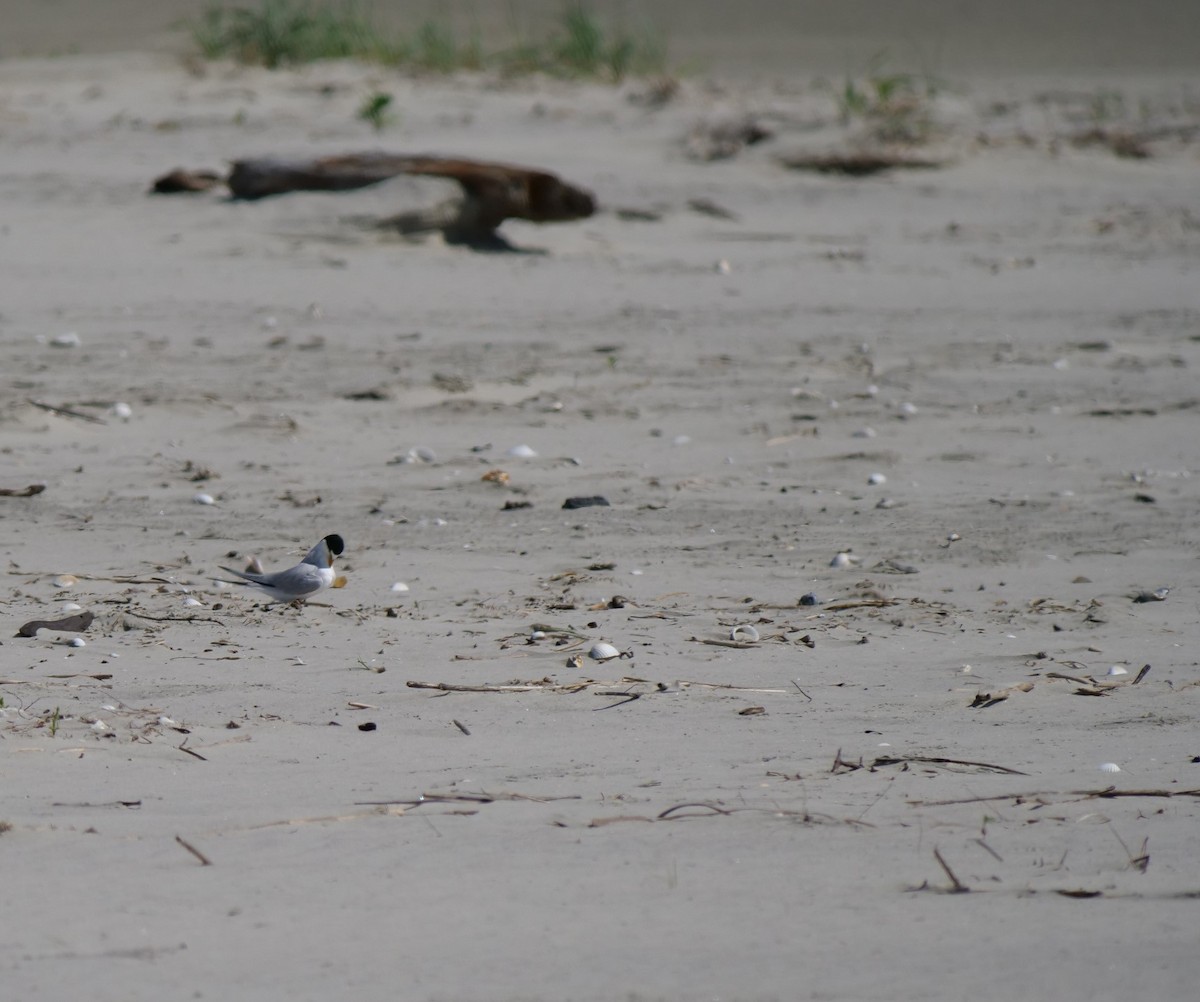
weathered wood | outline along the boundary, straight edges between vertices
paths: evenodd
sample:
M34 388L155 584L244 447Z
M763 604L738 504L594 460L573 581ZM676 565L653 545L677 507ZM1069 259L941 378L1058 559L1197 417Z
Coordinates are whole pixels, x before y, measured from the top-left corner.
M399 155L378 151L299 159L270 157L236 160L226 180L233 198L250 200L297 191L344 191L370 186L398 175L441 177L459 183L463 196L451 204L417 212L406 212L384 222L406 233L440 230L448 242L487 247L508 246L496 231L506 219L515 218L541 223L576 220L592 216L596 203L591 192L565 182L552 173L509 164L422 155ZM165 187L164 182L188 172L176 171L155 183L155 191L190 190L176 184Z

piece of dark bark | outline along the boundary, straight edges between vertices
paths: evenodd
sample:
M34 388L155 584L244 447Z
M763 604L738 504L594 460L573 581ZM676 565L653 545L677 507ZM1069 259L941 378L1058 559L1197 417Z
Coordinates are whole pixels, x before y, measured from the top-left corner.
M84 611L55 621L30 621L21 626L15 636L29 638L35 637L38 630L43 629L64 632L85 632L94 620L94 614L90 611Z
M307 159L258 158L234 161L228 180L231 196L241 199L254 199L295 191L339 191L366 187L400 174L439 177L458 182L464 194L460 202L423 213L406 213L389 222L407 232L440 229L448 243L500 248L508 245L495 231L506 219L517 218L539 223L575 220L590 217L596 209L593 194L563 181L552 173L513 165L461 159L368 152Z
M786 167L799 170L808 170L820 173L857 177L869 176L894 169L934 169L946 166L945 162L911 157L903 154L859 152L810 155L794 155L780 158L780 162Z
M0 497L30 497L42 493L46 488L45 484L40 483L29 485L23 488L0 488Z
M155 180L151 188L152 193L165 194L204 192L223 184L225 180L219 173L209 170L190 170L182 168L177 168Z

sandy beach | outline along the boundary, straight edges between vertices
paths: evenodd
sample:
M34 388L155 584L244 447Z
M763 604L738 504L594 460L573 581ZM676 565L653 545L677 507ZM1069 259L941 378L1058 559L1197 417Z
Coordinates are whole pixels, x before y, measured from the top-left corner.
M17 18L0 60L0 346L0 522L7 583L0 595L0 843L9 890L0 971L11 998L535 1000L545 1002L1194 998L1197 979L1200 641L1200 285L1200 72L1182 44L1186 13L1129 24L1124 4L1098 5L1092 44L1066 43L1061 66L1044 52L1037 19L1007 30L971 72L968 30L906 111L858 116L839 104L839 55L789 68L764 28L784 5L750 4L711 69L678 80L598 84L472 74L442 79L340 61L281 71L185 60L173 21L200 4L119 4L79 42L85 4L61 2ZM376 148L542 167L596 194L597 214L571 223L502 225L517 253L487 253L379 229L379 219L454 195L451 182L401 177L363 190L231 202L223 193L149 195L156 176L263 155L306 157ZM253 557L281 569L329 532L345 536L344 584L295 609L214 580ZM868 53L890 37L901 70L905 40L877 3L820 28ZM788 166L868 152L926 164L859 177ZM721 51L715 5L701 4L680 34L686 51ZM86 631L14 636L25 622L93 612ZM392 94L395 117L377 133L354 113L374 91ZM916 127L917 143L881 132Z

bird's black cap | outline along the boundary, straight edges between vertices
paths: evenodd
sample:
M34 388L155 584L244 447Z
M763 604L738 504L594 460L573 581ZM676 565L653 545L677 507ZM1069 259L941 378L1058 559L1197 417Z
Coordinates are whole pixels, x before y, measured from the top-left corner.
M329 549L334 556L341 555L344 551L344 540L339 534L331 534L326 536L323 540Z

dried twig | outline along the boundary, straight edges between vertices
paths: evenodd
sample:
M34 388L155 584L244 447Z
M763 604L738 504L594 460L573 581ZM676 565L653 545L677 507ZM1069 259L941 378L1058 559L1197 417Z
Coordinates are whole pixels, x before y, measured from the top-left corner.
M1001 773L1015 775L1029 775L1021 771L1007 767L982 762L930 756L882 756L875 759L872 767L876 767L900 764L909 762L968 766Z
M89 414L64 407L55 406L38 400L29 399L27 402L31 405L58 416L68 417L102 425L107 424L104 420Z
M201 865L206 866L211 866L212 862L201 852L188 842L181 837L176 835L174 840L200 861Z
M951 881L953 893L966 893L970 891L970 888L960 882L952 870L941 855L938 849L934 846L933 853L934 857Z

